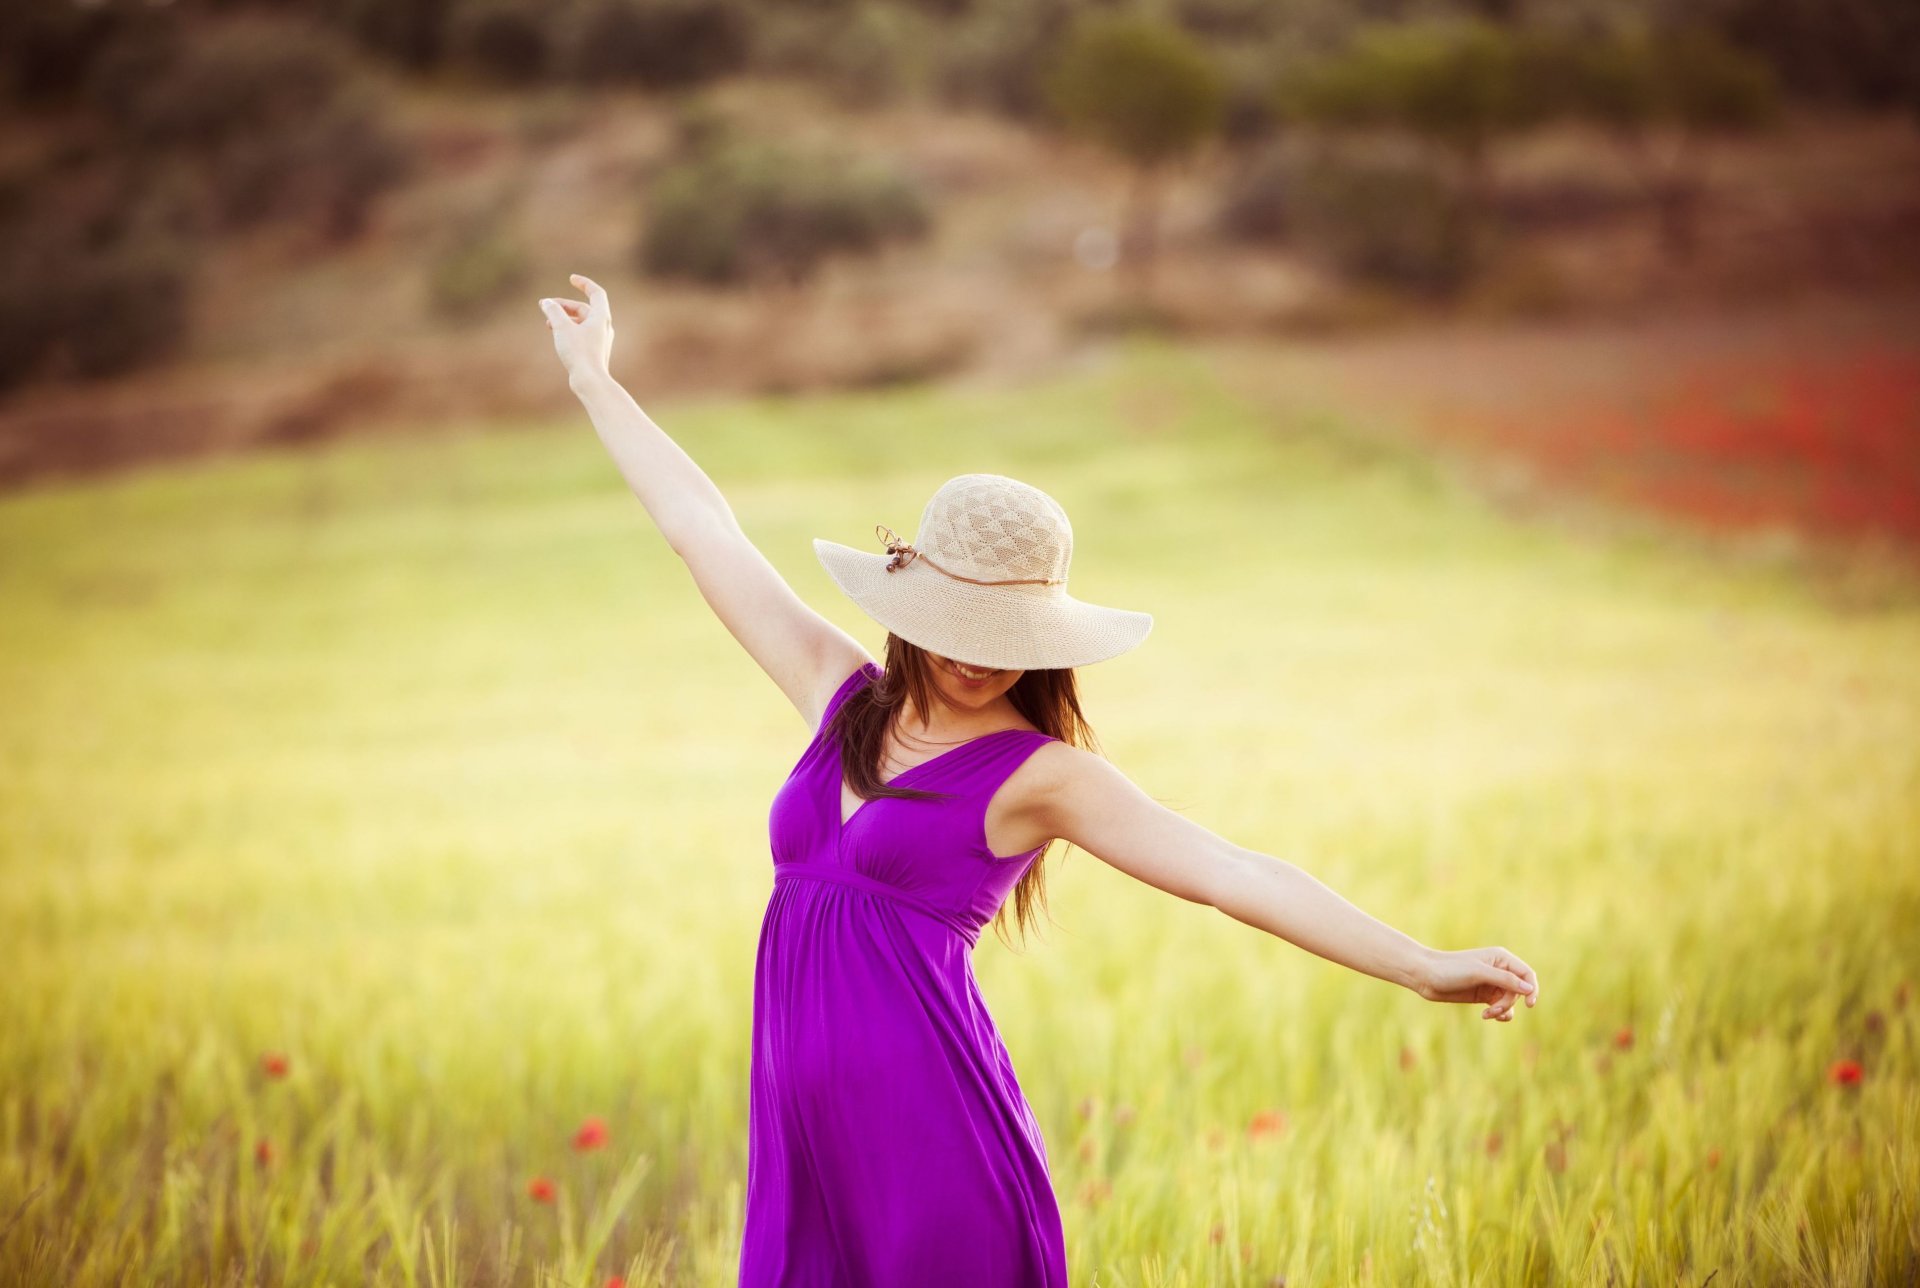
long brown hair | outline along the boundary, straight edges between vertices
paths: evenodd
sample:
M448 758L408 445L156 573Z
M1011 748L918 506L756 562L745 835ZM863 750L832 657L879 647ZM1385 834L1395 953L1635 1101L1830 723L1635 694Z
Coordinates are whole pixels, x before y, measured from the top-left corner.
M930 653L890 632L886 640L884 669L880 678L859 688L840 705L828 727L828 736L838 748L845 782L863 801L887 796L905 799L939 799L948 794L926 789L889 786L881 778L880 763L887 731L908 701L917 712L929 712L940 701ZM1074 746L1098 752L1099 743L1080 706L1073 668L1025 670L1006 694L1017 711L1037 729ZM1017 883L1010 899L1002 904L993 921L995 932L1007 943L1003 920L1011 903L1023 941L1037 910L1046 911L1044 865L1054 846L1050 838ZM841 808L836 791L835 810Z

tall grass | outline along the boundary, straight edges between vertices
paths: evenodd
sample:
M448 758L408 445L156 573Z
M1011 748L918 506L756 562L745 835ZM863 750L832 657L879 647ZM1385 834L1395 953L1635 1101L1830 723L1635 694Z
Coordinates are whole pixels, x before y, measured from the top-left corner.
M1081 676L1106 752L1153 795L1238 842L1300 863L1366 908L1438 947L1506 943L1540 970L1543 1004L1499 1026L1348 972L1070 851L1050 873L1054 925L1017 953L984 936L975 966L1047 1138L1076 1284L1908 1283L1920 1272L1920 1125L1911 988L1920 943L1920 595L1838 610L1791 570L1739 568L1647 539L1599 539L1501 517L1417 457L1352 431L1337 407L1280 412L1234 399L1197 357L1145 347L1075 377L1021 390L709 405L658 412L804 597L878 649L879 636L813 563L810 536L865 544L876 521L908 534L937 483L967 469L1014 473L1059 497L1076 523L1075 595L1157 614L1147 646ZM0 513L0 1283L549 1284L731 1283L744 1185L751 963L770 875L765 809L809 732L707 609L582 420L287 453L12 496ZM574 1128L597 1114L606 1145L574 1150Z

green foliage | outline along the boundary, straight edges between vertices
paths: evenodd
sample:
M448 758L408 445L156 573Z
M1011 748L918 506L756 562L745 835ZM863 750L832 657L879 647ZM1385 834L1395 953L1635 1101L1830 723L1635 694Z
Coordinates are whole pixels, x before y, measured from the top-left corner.
M1498 136L1523 129L1542 119L1548 106L1544 91L1532 75L1525 45L1506 29L1481 19L1450 19L1367 27L1359 32L1345 53L1280 84L1279 108L1290 117L1327 125L1396 127L1460 152L1478 152Z
M1088 15L1077 21L1047 82L1049 98L1057 113L1071 126L1088 134L1140 166L1153 165L1188 153L1220 126L1226 99L1225 79L1204 48L1174 25L1126 15Z
M1565 75L1557 79L1569 109L1619 132L1633 134L1664 125L1701 133L1747 132L1773 122L1778 112L1777 85L1768 65L1708 30L1695 28L1669 31L1631 31L1571 44L1558 61Z
M674 89L698 84L744 66L750 49L748 17L739 0L581 0L568 14L564 69L569 79L588 84L630 83L653 89Z
M1073 0L980 0L973 12L946 35L940 52L938 77L943 95L952 104L984 107L1021 120L1040 122L1049 112L1045 82L1046 72L1056 61L1077 7Z
M438 315L458 322L479 316L518 290L530 278L530 266L523 245L500 210L490 209L467 221L436 257L429 274L428 289L432 308Z
M1323 260L1348 277L1436 297L1447 297L1466 285L1491 257L1491 229L1456 177L1418 149L1382 146L1284 154L1273 161L1267 183L1284 194L1280 222L1308 253Z
M381 93L366 75L342 36L297 20L255 14L223 21L187 39L123 42L100 57L86 89L129 154L173 157L194 165L204 180L217 223L237 228L290 213L311 220L333 238L349 237L360 229L375 198L410 172L411 155L390 122Z
M924 237L933 223L927 199L917 184L887 164L828 148L798 148L740 136L707 118L684 126L689 149L655 178L647 201L646 225L640 248L641 265L650 273L720 283L762 280L803 281L832 256L873 252L888 244Z

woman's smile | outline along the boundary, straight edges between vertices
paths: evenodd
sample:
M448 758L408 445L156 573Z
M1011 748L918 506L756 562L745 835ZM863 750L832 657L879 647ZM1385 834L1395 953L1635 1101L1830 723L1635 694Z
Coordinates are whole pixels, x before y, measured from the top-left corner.
M967 666L951 659L946 659L946 666L966 687L976 689L985 687L998 672L996 668L979 668Z

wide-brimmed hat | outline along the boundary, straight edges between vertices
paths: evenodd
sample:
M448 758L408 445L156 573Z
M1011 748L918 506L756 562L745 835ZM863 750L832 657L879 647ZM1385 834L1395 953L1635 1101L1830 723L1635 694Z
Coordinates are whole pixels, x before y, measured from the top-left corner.
M906 543L884 524L874 525L885 553L872 553L816 537L814 551L839 587L871 618L905 640L968 665L1018 670L1067 668L1109 659L1139 645L1154 622L1150 614L1082 602L1067 593L1073 539L1064 508L1040 489L999 474L970 473L947 480L926 504L914 544Z

